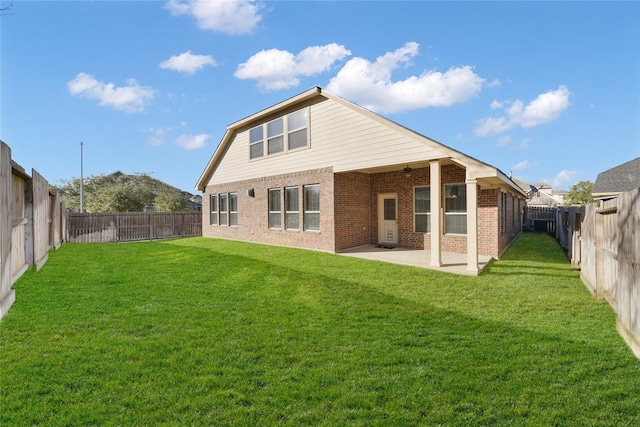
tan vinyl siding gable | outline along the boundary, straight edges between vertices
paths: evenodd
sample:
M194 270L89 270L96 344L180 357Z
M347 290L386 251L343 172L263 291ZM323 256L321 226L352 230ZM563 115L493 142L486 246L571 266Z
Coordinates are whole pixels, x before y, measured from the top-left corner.
M406 134L393 129L383 123L331 99L326 99L310 106L310 122L308 130L311 147L250 160L249 156L249 131L257 122L235 134L226 152L217 165L215 172L209 180L209 184L217 184L293 172L329 167L333 167L335 172L372 168L392 164L409 163L417 158L424 159L447 157L447 154L424 143L421 137L412 138Z
M399 164L411 162L418 158L422 159L443 157L444 153L437 151L420 141L411 138L390 128L382 123L336 102L332 101L316 105L312 117L312 131L314 147L318 147L316 154L330 159L335 172L339 172L370 168L392 164Z

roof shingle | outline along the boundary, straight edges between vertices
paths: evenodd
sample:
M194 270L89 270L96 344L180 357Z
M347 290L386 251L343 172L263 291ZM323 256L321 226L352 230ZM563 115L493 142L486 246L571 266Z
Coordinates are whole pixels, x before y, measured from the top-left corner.
M640 157L637 158L623 164L600 173L598 175L592 191L593 194L612 193L618 193L628 191L640 187Z

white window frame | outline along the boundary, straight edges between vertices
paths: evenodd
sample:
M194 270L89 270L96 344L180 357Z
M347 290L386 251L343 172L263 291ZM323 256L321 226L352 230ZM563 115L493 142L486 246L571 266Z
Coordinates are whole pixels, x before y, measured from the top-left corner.
M210 225L219 225L218 216L218 198L217 194L211 194L210 197Z
M238 226L238 201L237 192L232 192L228 194L229 214L229 226Z
M431 226L431 194L429 185L421 185L419 186L414 186L413 191L413 208L414 228L414 232L419 233L428 234L432 231L430 230ZM416 191L419 189L429 189L429 206L427 212L418 212L416 209ZM427 220L426 221L427 227L426 231L417 230L417 216L426 216Z
M265 132L264 125L260 125L250 129L249 132L249 156L250 160L256 159L263 158L265 154ZM253 131L259 129L261 130L262 139L252 141L252 135ZM260 143L261 147L260 155L252 156L253 147L257 146Z
M256 160L282 154L306 149L310 147L310 132L309 134L310 110L308 106L301 109L282 116L249 129L249 160ZM305 129L305 145L290 148L290 135ZM290 126L290 117L300 114L304 114L304 125L298 126L294 128ZM270 142L276 138L282 138L282 149L278 151L270 152ZM279 121L282 121L282 133L269 134L269 125ZM259 130L263 139L258 139L252 140L252 134ZM260 145L261 149L253 156L254 147Z
M290 186L284 188L284 207L285 221L284 228L287 230L300 230L300 195L299 186ZM289 210L289 206L288 202L292 198L289 197L290 191L292 191L295 190L295 198L292 200L295 200L295 206L298 210ZM295 226L290 226L289 218L295 218Z
M465 183L450 183L444 185L444 197L445 199L443 204L444 206L444 234L452 234L465 235L467 234L466 225L466 218L468 210L467 206L466 185ZM460 211L449 211L448 208L447 200L453 192L454 187L458 188L455 193L457 199L463 192L464 196L465 204L464 212ZM460 232L459 230L449 231L447 225L447 218L451 218L455 216L464 216L465 219L462 223L464 228L464 232Z
M282 197L280 188L274 188L268 190L268 228L273 229L282 229ZM278 209L274 210L272 204L272 194L277 192ZM271 218L273 217L277 217L278 221L276 226L273 224Z
M271 121L269 121L266 125L267 156L279 154L284 152L286 143L285 139L285 134L286 124L283 116L279 118ZM276 151L271 151L271 142L277 139L281 139L280 150ZM280 133L270 134L270 126L280 121Z
M286 127L287 131L286 146L288 151L300 150L309 147L309 109L305 108L291 113L286 116ZM292 148L291 147L291 142L290 134L298 132L304 129L305 133L306 140L304 145ZM298 114L304 114L305 118L304 125L293 129L290 125L292 121L290 121L290 117Z
M219 226L228 226L229 222L229 214L228 210L229 208L229 204L228 197L226 193L219 193L219 202L218 206L219 216ZM224 217L224 222L223 220Z
M313 184L309 185L303 185L303 227L304 231L308 231L319 232L321 229L321 201L320 184ZM308 207L307 189L313 188L311 187L317 187L318 203L318 210L310 210ZM318 218L317 223L317 228L310 228L309 224L308 215L317 215Z

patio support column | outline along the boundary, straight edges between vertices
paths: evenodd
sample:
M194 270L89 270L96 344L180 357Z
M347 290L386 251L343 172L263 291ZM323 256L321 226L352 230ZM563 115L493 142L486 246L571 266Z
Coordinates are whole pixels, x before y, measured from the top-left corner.
M440 160L430 161L430 201L431 205L430 209L431 249L431 256L430 265L434 267L442 267L441 241L441 216L440 214L442 201L441 192L441 181Z
M479 274L478 257L478 199L477 180L473 179L467 178L466 183L467 209L467 270L476 274Z

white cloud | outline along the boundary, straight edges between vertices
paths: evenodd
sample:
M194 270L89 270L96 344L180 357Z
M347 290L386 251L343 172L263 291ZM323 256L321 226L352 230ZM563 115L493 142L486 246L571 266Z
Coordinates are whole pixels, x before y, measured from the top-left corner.
M470 66L452 67L446 73L426 69L420 76L411 76L401 81L392 82L392 71L402 64L407 63L418 54L419 44L414 42L408 42L401 48L378 57L374 62L358 57L349 60L327 86L327 90L341 96L354 101L373 111L385 113L399 112L419 108L448 106L466 101L480 91L485 80L477 75Z
M550 180L544 180L547 181L551 181L552 187L556 189L565 187L564 188L568 187L568 184L575 183L580 173L579 171L573 171L562 169L556 176Z
M517 126L524 128L532 127L541 124L548 123L557 119L562 111L568 108L569 104L570 93L567 87L563 85L556 90L549 91L540 95L535 99L525 106L521 100L517 100L511 103L509 107L505 109L505 115L498 117L490 117L480 120L478 125L475 130L476 135L484 137L489 134L494 134L503 132ZM508 102L493 101L491 105L491 109L502 108L506 106Z
M330 68L332 64L351 54L344 46L333 43L323 46L312 46L305 49L296 55L287 51L275 49L263 50L252 56L244 63L239 65L234 75L239 79L251 79L256 80L259 87L268 90L277 90L297 86L300 82L299 77L318 74Z
M481 136L485 136L491 133L501 133L511 129L513 127L513 123L509 121L509 119L505 117L490 117L483 120L480 124L474 131L476 135Z
M175 144L187 150L193 150L201 148L206 145L206 141L210 136L206 134L200 134L198 135L182 135L176 139Z
M185 15L191 15L196 19L198 28L205 30L217 31L233 35L246 34L251 33L262 19L260 12L262 7L253 0L226 0L222 1L218 0L193 0L189 1L175 0L170 0L165 4L165 8L171 12L174 16Z
M511 170L515 171L520 170L524 170L534 166L537 165L537 161L534 161L524 160L511 167Z
M511 141L511 136L506 135L499 138L498 139L498 146L501 147L508 145Z
M518 147L520 149L528 149L529 147L530 142L530 138L524 138L520 143Z
M208 55L193 55L190 50L175 56L171 56L168 60L164 61L160 64L160 68L172 70L189 74L192 74L205 66L217 66L217 64L213 57Z
M101 105L107 106L130 113L143 111L147 102L154 98L154 91L151 87L141 86L133 79L127 79L127 86L117 87L112 83L104 83L98 81L91 75L81 72L72 80L67 83L68 90L73 95L95 100Z
M159 146L164 145L164 135L172 130L172 128L169 127L165 128L148 128L146 132L153 133L149 141L151 146Z

